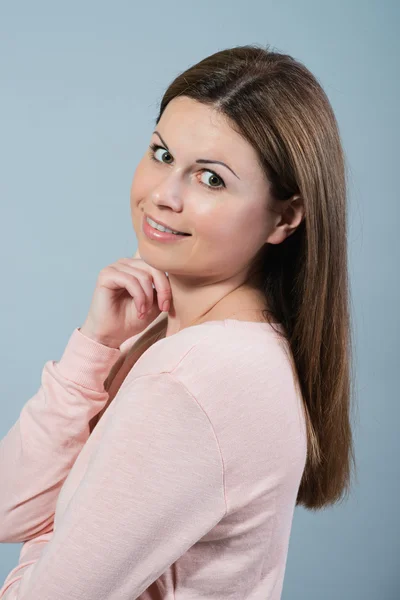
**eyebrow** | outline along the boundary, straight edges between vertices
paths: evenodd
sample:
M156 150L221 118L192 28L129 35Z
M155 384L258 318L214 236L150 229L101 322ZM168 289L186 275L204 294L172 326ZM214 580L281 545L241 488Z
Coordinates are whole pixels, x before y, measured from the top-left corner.
M196 160L196 163L207 163L205 164L213 163L222 165L229 169L239 180L240 178L228 165L221 161L205 159L199 158L201 159ZM167 145L157 130L156 129L153 133L157 134L166 149L170 152L168 147Z

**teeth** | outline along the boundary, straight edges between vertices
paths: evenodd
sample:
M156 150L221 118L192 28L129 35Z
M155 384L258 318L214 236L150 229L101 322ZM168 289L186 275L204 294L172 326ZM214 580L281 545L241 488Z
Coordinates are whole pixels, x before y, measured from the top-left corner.
M159 231L176 234L180 234L182 232L178 232L162 226L157 223L148 217L146 217L147 222L154 228L158 229Z

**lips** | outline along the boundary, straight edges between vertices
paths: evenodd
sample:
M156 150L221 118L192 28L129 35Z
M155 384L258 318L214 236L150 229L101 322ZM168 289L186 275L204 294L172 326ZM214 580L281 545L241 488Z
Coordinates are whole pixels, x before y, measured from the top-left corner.
M184 232L178 230L165 223L154 218L150 215L147 215L145 212L145 218L148 217L155 222L160 225L167 228L177 232L181 234L187 235L191 235L191 234Z

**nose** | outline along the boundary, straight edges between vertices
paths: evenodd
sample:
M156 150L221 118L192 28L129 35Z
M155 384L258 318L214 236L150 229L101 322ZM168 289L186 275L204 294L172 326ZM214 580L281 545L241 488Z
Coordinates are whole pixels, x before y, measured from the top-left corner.
M171 170L168 174L164 174L159 182L152 190L150 199L156 207L166 206L177 212L183 209L183 189L182 174L176 170Z

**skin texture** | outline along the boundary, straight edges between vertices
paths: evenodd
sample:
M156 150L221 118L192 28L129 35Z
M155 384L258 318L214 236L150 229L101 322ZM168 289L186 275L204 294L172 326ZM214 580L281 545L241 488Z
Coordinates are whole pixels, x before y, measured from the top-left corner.
M165 146L157 134L153 133L149 141L163 147L155 151L156 163L150 158L151 148L147 148L135 171L131 187L130 202L132 223L138 240L138 249L143 260L153 267L168 273L172 294L172 301L168 316L166 337L194 323L226 318L236 310L235 318L247 320L263 320L259 310L268 308L264 294L245 284L252 260L265 243L279 244L300 225L304 212L303 201L298 195L282 203L272 202L269 185L252 146L233 129L224 117L211 108L182 95L169 102L156 128L170 151ZM151 240L141 231L144 213L167 224L170 228L192 234L180 242L169 244ZM227 168L219 164L196 164L199 158L223 161L236 173L238 178ZM223 181L226 187L219 189Z

